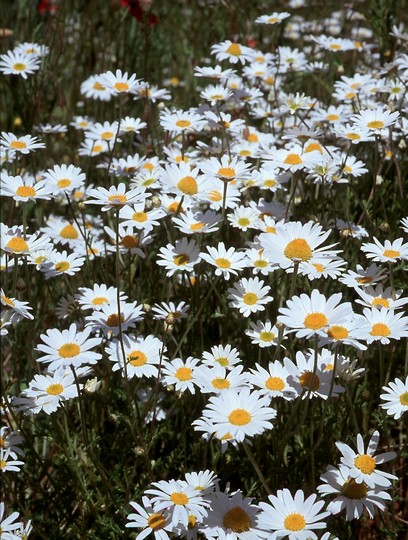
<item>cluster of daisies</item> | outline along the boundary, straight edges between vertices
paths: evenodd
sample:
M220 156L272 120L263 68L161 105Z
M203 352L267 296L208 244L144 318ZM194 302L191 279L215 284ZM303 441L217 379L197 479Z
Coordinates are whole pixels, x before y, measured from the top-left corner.
M208 401L192 427L207 440L217 439L225 452L230 444L239 449L255 436L275 428L278 400L335 399L370 369L356 358L372 344L384 345L408 336L408 319L402 311L408 300L394 285L394 269L408 259L408 217L400 219L401 236L381 241L347 214L324 222L291 220L299 196L312 187L319 196L335 196L338 184L353 186L368 174L373 149L379 163L395 163L402 159L408 124L404 115L407 106L408 56L399 52L392 64L381 66L367 39L373 38L361 25L354 26L352 39L337 37L344 13L337 13L318 27L286 12L260 16L255 22L268 28L284 23L284 38L310 40L302 50L280 45L273 54L227 40L212 47L211 52L217 63L194 68L201 104L188 110L165 107L172 94L118 69L94 75L82 82L80 90L85 99L121 103L120 111L136 101L157 106L158 124L153 131L139 117L123 116L111 122L77 115L69 125L40 124L35 132L52 136L78 131L84 137L77 149L78 158L104 177L103 186L90 183L84 165L60 163L34 172L28 165L31 153L47 148L38 136L2 132L0 139L1 194L23 210L19 225L1 223L1 268L7 285L1 291L1 334L6 337L21 320L33 325L35 307L16 297L15 276L27 269L46 281L76 278L71 297L62 297L56 308L58 325L37 336L37 373L20 394L7 399L14 413L52 414L70 400L99 390L95 369L104 360L127 381L136 378L147 383L137 393L147 423L168 416L160 388L181 393L201 392ZM316 496L282 489L258 506L240 492L220 491L214 472L187 473L184 480L158 481L144 493L143 506L133 501L128 527L141 527L140 540L152 532L160 540L167 540L169 532L193 539L199 531L208 538L316 538L326 527L326 518L345 509L347 520L361 517L364 508L372 518L375 506L383 511L393 476L376 468L396 455L391 452L375 456L379 435L376 431L365 449L361 434L357 435L357 453L344 443L336 443L342 455L339 468L329 467L316 491L336 496L326 507ZM156 320L169 335L184 323L195 323L211 294L223 295L228 317L246 327L245 335L258 350L278 351L271 360L246 366L232 338L196 356L178 346L175 352L153 333L145 331ZM163 284L171 282L179 292L198 285L208 292L195 312L186 301L175 297L149 305L121 290L120 273L128 260L154 266ZM361 57L361 72L339 77L334 86L332 106L302 93L286 93L285 84L296 72L324 76L332 55L352 50ZM0 72L25 78L37 71L48 47L25 42L0 57ZM408 378L395 380L382 387L381 408L397 421L408 409ZM22 436L9 425L2 426L1 471L18 472L23 464ZM109 257L116 268L116 285L81 283L81 276L92 274L94 264ZM45 224L38 229L26 217L27 204L51 200L54 213L45 216ZM267 279L277 271L293 285L287 299L277 298ZM339 243L351 242L364 264L349 268ZM30 531L31 524L16 523L17 512L4 519L0 531ZM351 301L343 301L343 293L322 294L314 283L336 284ZM304 348L277 360L293 338ZM298 275L314 284L307 291L295 294ZM394 38L404 43L403 30L394 29ZM276 319L266 317L276 303ZM166 143L151 136L160 130ZM345 347L351 347L353 358L344 355ZM369 74L363 67L370 57ZM377 175L375 185L385 180Z
M249 538L261 538L271 540L287 537L291 540L306 539L312 540L333 538L329 532L323 532L327 528L326 517L345 511L347 520L359 518L365 508L372 518L375 507L385 510L385 501L392 499L387 490L397 477L377 467L383 463L396 458L395 452L376 453L380 433L376 431L372 435L366 447L361 434L357 435L357 450L342 442L335 443L342 455L339 468L329 466L327 472L321 476L322 483L317 487L317 492L307 496L300 488L293 496L289 489L282 489L268 496L268 502L254 503L252 498L245 498L240 490L233 492L228 488L221 492L216 474L209 470L185 474L185 479L153 482L152 487L145 491L141 505L136 502L130 502L135 512L129 513L127 527L142 529L136 538L142 540L152 532L157 540L167 540L170 533L189 538L196 538L199 532L208 539L227 538L234 540ZM318 499L318 494L324 497L330 494L333 498L324 509L325 501Z

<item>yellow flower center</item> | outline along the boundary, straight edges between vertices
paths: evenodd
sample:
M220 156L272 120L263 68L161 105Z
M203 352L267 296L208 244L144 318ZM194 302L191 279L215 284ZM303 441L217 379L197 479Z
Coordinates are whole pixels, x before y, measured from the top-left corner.
M367 127L371 129L380 129L384 126L384 122L383 122L379 120L373 120L375 121L368 122Z
M242 533L250 530L251 524L252 526L251 520L247 512L241 507L237 506L237 507L232 508L225 513L223 517L223 524L224 528L229 529L236 533ZM226 536L230 536L227 532Z
M340 493L350 499L363 499L366 495L368 490L366 485L364 482L358 483L353 479L349 478L343 485L341 489Z
M138 238L135 236L131 235L127 235L123 237L120 243L121 243L121 245L127 249L131 249L138 246L139 244Z
M57 181L57 186L60 188L65 188L71 185L71 180L67 178L63 178Z
M198 184L196 180L191 176L185 176L187 177L182 178L177 184L178 189L183 193L191 196L197 194L198 190Z
M79 355L80 353L80 347L75 343L67 343L62 346L58 349L58 353L60 357L65 358L71 358Z
M155 531L162 529L165 525L166 520L164 516L163 515L158 513L155 513L148 516L147 526L151 528L154 532Z
M101 145L94 145L92 149L93 154L94 153L98 153L103 151L103 146Z
M192 369L185 367L182 367L178 368L175 374L175 377L179 379L181 381L187 381L192 379Z
M284 254L288 259L293 260L308 261L312 256L312 250L307 241L301 238L292 240L288 243L284 250Z
M268 187L273 187L278 183L274 180L272 179L271 179L264 180L263 185L263 186Z
M355 133L347 133L346 136L348 139L353 140L357 140L361 139L361 136L359 134Z
M173 257L173 259L174 264L175 264L178 266L182 266L189 263L190 261L190 259L188 255L186 254L179 254Z
M260 341L268 342L273 341L274 338L275 340L275 335L273 332L263 331L259 334Z
M307 315L304 320L304 325L305 327L313 330L317 330L327 325L328 324L328 320L326 316L322 313L318 312L314 312Z
M10 249L14 252L19 253L30 250L29 249L29 247L27 243L23 238L19 237L13 237L6 245L6 247Z
M148 218L147 213L143 212L134 212L132 218L133 220L140 223L145 222Z
M250 220L248 218L244 217L240 218L239 218L237 222L238 224L239 225L243 227L248 227L246 226L250 225Z
M36 195L36 191L33 187L29 186L19 186L16 191L16 193L18 196L25 197L32 197Z
M218 176L222 178L231 179L235 177L236 172L234 168L228 167L221 167L218 171Z
M285 529L292 531L299 531L304 529L306 525L306 522L304 516L298 513L292 513L287 516L284 520L284 525Z
M110 140L114 137L114 133L109 131L105 131L107 132L103 132L100 137L104 140Z
M206 224L202 222L198 222L190 225L190 230L194 231L198 231L202 229L205 225Z
M382 323L376 323L372 326L372 330L370 331L370 335L375 336L379 336L386 337L390 335L391 334L391 330L390 329L386 324Z
M117 313L112 313L114 314L109 315L106 321L106 325L110 327L117 327L119 324L119 317ZM124 316L121 312L120 318L122 324L124 321Z
M127 362L131 364L132 366L139 367L146 364L147 360L147 357L142 351L137 350L130 352L127 356Z
M330 121L334 121L339 120L339 115L335 114L330 114L326 116L326 120Z
M405 392L400 395L400 403L404 406L408 406L408 392Z
M93 89L100 91L106 90L105 89L105 88L102 84L97 81L93 84ZM87 123L86 125L88 125Z
M356 98L356 93L354 92L348 92L345 96L346 99L352 99Z
M215 190L211 190L209 194L209 199L214 202L218 202L222 200L222 195L219 191Z
M341 45L337 44L330 44L329 47L332 50L341 50Z
M194 515L190 514L188 517L188 528L189 530L193 529L196 525L197 521L196 517ZM196 487L197 490L201 490L204 488Z
M26 64L22 63L16 63L13 65L13 69L16 71L24 71L26 68Z
M380 306L387 308L391 307L390 306L390 303L388 299L383 298L379 297L377 297L372 300L371 305L375 307Z
M175 492L171 494L170 499L175 505L186 505L189 501L188 497L183 493L181 492Z
M364 474L372 474L376 467L376 462L374 458L366 454L361 454L361 455L355 458L354 463L355 467L356 467Z
M27 145L24 141L15 140L17 141L13 141L10 143L10 147L16 150L26 149Z
M279 377L270 377L266 380L265 384L266 388L267 388L272 391L281 391L285 388L285 384L283 380Z
M69 262L65 261L61 261L63 262L56 263L54 267L57 272L64 272L70 268L70 266Z
M277 17L271 17L267 19L267 23L272 24L279 22L279 18Z
M329 327L327 331L327 334L331 339L338 340L346 339L349 335L349 334L348 330L344 327L339 325L334 325L330 327Z
M73 225L70 224L66 226L60 231L60 236L65 239L75 239L79 237L78 232Z
M234 425L241 426L245 425L251 422L251 415L244 409L235 409L229 414L228 418L230 423Z
M119 92L126 92L129 90L129 86L127 83L121 82L116 82L114 86L115 89Z
M299 154L290 153L292 154L288 154L284 161L285 164L296 165L303 163L303 161Z
M325 266L319 263L316 263L312 264L316 270L320 273L321 273L325 270Z
M231 264L229 260L224 258L217 258L215 261L216 265L221 268L227 269L231 267Z
M63 391L64 389L62 385L57 383L55 384L51 384L51 385L47 387L46 392L51 395L60 395Z
M317 151L321 153L322 155L323 151L323 150L320 144L318 143L311 143L304 149L305 153L308 153L313 151Z
M312 390L310 391L315 391L319 388L320 384L320 381L318 376L312 372L311 371L307 371L303 373L302 373L299 378L299 382L302 386L302 387Z
M127 198L125 194L113 194L108 197L109 202L114 205L121 205L126 204L127 200Z
M219 390L229 389L230 387L230 383L227 379L223 378L216 378L212 380L211 383L213 387Z
M105 297L96 297L92 300L92 304L95 305L101 305L107 303L108 303L108 299Z
M229 362L227 358L225 357L220 357L215 359L215 361L223 367L225 367L229 365Z
M357 278L356 281L361 284L367 284L372 282L373 281L373 277L369 276L362 276L364 277Z
M384 252L383 254L385 257L394 258L400 257L400 252L395 250L384 250Z
M15 303L9 298L3 295L1 298L2 302L12 307L16 306L15 305Z
M263 268L267 267L268 263L266 260L260 259L254 262L254 266L257 268Z
M226 52L231 55L234 56L239 56L241 53L241 48L238 44L234 43L233 43L227 48Z
M254 293L248 292L250 293L245 293L242 298L244 303L248 305L255 305L258 300L258 296Z
M187 120L180 120L176 121L176 126L177 126L181 128L185 128L190 126L191 124L191 122Z

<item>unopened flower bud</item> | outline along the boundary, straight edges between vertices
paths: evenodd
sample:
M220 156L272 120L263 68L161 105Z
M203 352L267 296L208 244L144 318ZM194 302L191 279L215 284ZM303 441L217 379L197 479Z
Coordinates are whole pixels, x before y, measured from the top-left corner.
M89 394L91 394L97 392L101 386L102 383L95 377L95 378L87 380L85 384L84 391Z

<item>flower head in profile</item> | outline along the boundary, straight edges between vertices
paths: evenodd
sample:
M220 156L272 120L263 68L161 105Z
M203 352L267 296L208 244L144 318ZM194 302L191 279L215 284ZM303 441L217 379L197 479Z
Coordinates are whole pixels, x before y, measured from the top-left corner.
M389 416L393 416L397 420L401 418L403 414L408 411L408 375L404 381L397 378L393 381L389 382L388 385L381 387L384 393L379 396L384 403L381 403L381 408L385 410Z
M0 54L0 71L5 75L18 75L25 79L30 75L39 70L40 66L40 60L37 56L28 55L23 52L13 51L9 51L5 54Z
M10 151L19 152L22 154L28 154L33 150L45 148L45 144L38 140L38 138L27 135L22 136L18 137L12 133L6 132L1 132L0 143L0 147L3 147L5 151Z

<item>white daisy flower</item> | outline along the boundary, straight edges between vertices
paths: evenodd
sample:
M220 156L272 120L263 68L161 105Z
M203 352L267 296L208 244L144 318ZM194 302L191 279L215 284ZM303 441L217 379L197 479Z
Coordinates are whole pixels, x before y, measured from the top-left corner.
M337 293L327 298L316 289L313 289L310 296L303 293L299 296L294 296L287 301L287 306L279 309L280 314L277 319L279 323L284 324L290 332L296 331L296 338L309 338L316 334L320 336L325 337L327 329L333 325L339 325L344 321L348 321L353 313L351 303L347 302L342 304L339 303L342 297L342 293Z
M234 43L229 40L226 40L218 44L213 45L211 48L211 54L216 56L217 61L227 60L233 64L237 64L239 61L243 64L251 60L251 48L241 45L237 43Z
M211 511L203 522L199 529L207 539L242 540L254 540L259 537L260 532L258 523L259 507L252 504L253 498L244 498L240 490L231 494L217 491L210 495Z
M256 363L256 369L251 368L248 377L249 382L263 395L269 396L270 398L281 397L287 400L293 400L297 395L297 391L292 387L288 381L291 373L277 360L269 363L266 369Z
M114 362L113 371L122 370L122 376L126 376L130 379L134 377L158 377L158 371L157 367L165 357L163 355L166 349L163 343L153 335L149 335L145 337L139 336L128 336L123 333L122 338L123 343L116 339L109 343L105 350L110 361ZM126 371L124 368L124 362L123 353L124 351L126 362Z
M152 483L153 489L146 490L145 493L149 495L153 495L151 502L155 512L162 512L171 519L171 524L175 527L180 524L187 528L189 523L189 517L192 513L197 520L201 521L208 513L209 502L203 496L202 492L194 488L185 481L179 480L162 481Z
M317 364L314 350L310 349L305 355L302 351L297 351L296 356L296 363L286 357L284 359L284 366L291 376L289 382L297 392L303 399L317 397L327 400L330 397L338 397L340 393L343 393L345 389L341 386L332 383L333 376L337 375L326 369L326 364L321 362L323 356L317 357Z
M113 302L110 304L103 304L100 310L96 310L90 315L85 318L87 324L90 324L94 332L95 331L102 330L107 337L117 336L119 332L119 312L117 302ZM122 332L126 332L130 328L134 328L137 322L142 321L143 310L143 306L139 305L135 302L130 303L124 302L120 302L120 319Z
M196 378L196 383L202 393L212 393L219 394L230 389L239 390L244 387L248 386L246 373L242 373L243 369L243 365L239 365L229 371L224 367L218 364L211 367L204 365L199 366L196 370L195 374Z
M21 397L33 400L31 410L32 414L37 414L42 410L48 414L55 412L64 401L78 396L78 389L74 375L71 371L62 366L49 375L35 375L33 380L29 384L28 388L22 392ZM81 390L83 385L80 383L79 388Z
M350 287L356 288L363 287L363 288L377 283L387 278L386 270L377 266L374 262L367 269L358 264L355 271L350 270L338 279L340 282Z
M204 351L202 354L202 363L210 366L219 365L228 369L233 369L235 365L239 364L241 361L238 350L227 343L226 347L222 345L214 346L211 348L211 352Z
M273 408L269 407L270 399L268 396L264 396L258 391L250 391L248 387L238 391L230 390L222 393L218 396L211 397L207 406L203 411L202 420L208 421L212 424L215 434L216 432L219 439L228 434L238 442L242 442L247 437L252 437L274 427L271 422L276 416L276 412ZM195 429L199 429L196 425Z
M400 339L408 336L408 317L404 317L402 313L396 313L392 310L389 310L385 308L378 309L374 307L371 309L367 308L362 311L365 319L360 327L361 335L370 344L375 341L379 341L384 345L390 344L390 339Z
M259 517L259 527L265 531L262 535L265 538L281 538L286 537L290 540L315 540L319 539L313 529L321 530L326 528L325 519L331 514L326 511L321 512L324 505L324 501L317 501L317 495L313 494L306 498L303 490L298 490L293 497L288 489L277 490L276 495L268 495L269 503L260 502L259 506L262 511Z
M264 305L272 301L273 297L268 295L270 287L264 284L266 283L257 277L253 278L242 278L239 282L235 283L233 288L229 288L228 291L229 306L239 309L240 313L245 317L249 317L253 313L266 310L265 309Z
M386 411L389 416L393 416L396 420L400 419L405 412L408 411L408 375L404 381L397 378L393 381L389 382L387 386L383 386L382 389L385 393L381 394L380 398L385 402L380 405Z
M350 476L350 471L345 465L340 465L339 469L329 465L327 472L319 478L324 482L317 487L317 491L324 496L332 494L336 495L335 499L328 504L327 509L330 513L335 515L344 510L346 511L346 520L349 521L360 518L363 513L364 509L366 509L371 519L373 519L376 507L383 511L385 510L385 500L391 500L390 494L378 488L371 489L363 482L357 483L355 479Z
M65 367L72 366L76 368L86 364L96 364L102 357L102 355L89 350L98 346L102 340L101 338L90 338L91 328L86 328L82 331L78 331L76 324L72 323L69 328L61 331L55 328L47 330L46 334L41 334L40 337L43 342L36 347L36 350L46 353L37 359L38 362L50 364L46 368L52 372L63 366Z
M142 499L143 506L133 501L129 503L137 513L133 512L127 515L128 522L125 526L128 528L139 528L144 529L136 536L136 540L142 540L153 533L155 540L169 540L169 532L171 532L173 528L170 518L165 516L163 512L155 512L148 497L144 496Z
M387 452L376 455L375 454L379 441L380 435L378 431L374 431L365 450L363 438L360 433L357 436L357 453L349 446L342 442L335 442L342 455L340 463L349 468L349 476L355 480L359 484L364 482L367 487L372 488L385 488L391 486L391 480L398 480L397 476L377 469L378 465L394 459L398 455L394 452Z
M101 310L103 305L108 305L117 302L117 287L108 287L104 284L94 284L92 288L80 287L77 294L75 296L76 300L83 310L93 309L94 310ZM127 296L122 292L120 292L120 301L123 302L127 300Z
M251 338L251 343L257 345L262 348L264 348L277 345L277 343L279 332L278 328L274 325L268 320L264 322L260 320L257 320L256 323L250 322L250 329L245 331L245 334Z
M196 375L197 366L200 361L196 358L190 356L185 361L180 358L175 358L170 361L165 361L162 363L161 374L161 383L166 386L174 385L176 391L184 392L188 390L193 394L195 393Z
M276 228L276 234L272 235L265 233L259 234L259 240L264 250L264 254L272 264L276 264L287 271L292 271L295 263L299 264L299 269L302 270L305 262L314 263L316 258L326 258L329 260L335 257L338 252L331 249L335 244L322 247L318 247L329 237L330 231L323 232L321 226L311 221L303 225L301 222L290 222Z
M237 276L239 271L243 270L247 264L245 254L246 253L238 252L232 247L226 249L223 242L219 242L217 247L206 246L208 253L200 253L201 258L210 264L216 267L215 275L224 277L224 279L229 280L232 274Z
M175 272L180 271L193 272L194 266L200 262L199 250L195 240L188 241L185 237L180 240L177 240L174 246L172 244L168 244L164 247L160 248L158 256L160 259L155 262L159 265L164 266L167 271L166 275L169 277L175 274Z
M80 257L75 253L69 254L69 256L65 250L62 253L56 252L51 253L49 261L44 262L40 269L45 274L45 278L47 279L65 274L68 275L73 275L78 272L79 272L85 261L85 257Z
M5 54L0 54L0 71L5 75L20 75L23 79L27 79L27 76L32 74L40 69L40 59L31 55L28 55L22 51L15 50L13 51L9 51Z
M377 238L373 237L374 243L366 243L361 245L361 250L366 253L366 257L372 259L377 262L383 262L394 263L401 259L402 260L408 260L408 243L403 243L403 239L399 238L391 242L386 239L384 245L379 242Z
M22 136L18 137L12 133L8 132L1 132L0 143L0 147L3 147L6 151L9 150L16 152L19 152L23 154L29 154L33 150L45 148L45 144L38 140L38 138L27 135Z

